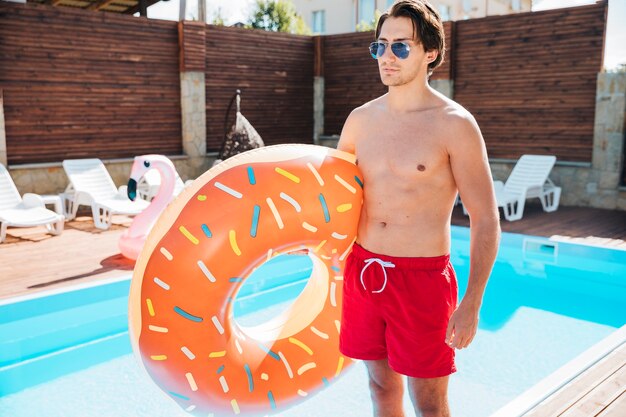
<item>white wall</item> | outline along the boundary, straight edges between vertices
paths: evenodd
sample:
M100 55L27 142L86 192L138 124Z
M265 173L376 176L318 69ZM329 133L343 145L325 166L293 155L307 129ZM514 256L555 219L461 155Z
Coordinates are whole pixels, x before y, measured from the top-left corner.
M302 16L309 27L313 29L312 15L315 10L325 10L325 18L326 34L346 33L355 31L356 22L357 0L292 0L298 13ZM466 18L475 18L490 15L506 14L515 13L512 6L516 0L430 0L431 4L439 10L440 5L446 5L450 7L450 20L462 20ZM376 9L384 12L388 7L388 0L375 0ZM522 12L531 10L531 0L519 0L520 8Z
M313 11L321 10L325 10L325 18L326 34L331 34L351 32L355 30L354 20L355 20L355 0L292 0L298 13L302 16L308 26L313 30L313 20L312 22Z

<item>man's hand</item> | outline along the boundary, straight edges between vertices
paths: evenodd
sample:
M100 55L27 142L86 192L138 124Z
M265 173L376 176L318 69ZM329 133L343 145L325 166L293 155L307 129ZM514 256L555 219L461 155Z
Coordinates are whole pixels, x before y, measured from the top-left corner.
M446 334L446 344L453 348L460 349L467 348L474 338L477 331L478 323L478 314L479 308L471 307L464 305L462 301L450 318Z

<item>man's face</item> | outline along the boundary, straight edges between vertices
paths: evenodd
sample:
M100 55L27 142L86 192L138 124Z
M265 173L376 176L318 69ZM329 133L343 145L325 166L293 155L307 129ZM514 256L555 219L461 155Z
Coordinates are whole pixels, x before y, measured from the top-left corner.
M387 86L400 86L408 83L412 81L422 73L425 78L427 71L427 65L432 59L433 52L426 53L421 43L415 39L415 35L411 19L407 17L388 17L382 25L378 40L388 44L383 55L378 58L378 62L381 80ZM391 45L395 42L403 42L409 45L410 50L407 58L403 59L396 56L392 51Z

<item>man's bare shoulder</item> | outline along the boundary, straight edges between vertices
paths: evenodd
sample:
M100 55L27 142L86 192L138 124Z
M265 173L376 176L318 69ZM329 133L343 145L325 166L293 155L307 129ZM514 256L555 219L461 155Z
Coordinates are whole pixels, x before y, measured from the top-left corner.
M351 112L350 117L359 118L366 118L372 116L373 114L381 112L383 108L384 102L384 96L382 96L367 102L360 106L356 108Z
M352 110L345 122L344 127L342 132L342 136L349 136L353 135L360 136L362 131L368 129L368 123L378 114L382 111L382 104L381 97L370 101Z
M442 95L439 95L440 110L439 114L446 122L463 124L468 122L475 123L475 120L471 113L460 104L453 100Z
M338 145L338 149L352 153L356 152L357 143L368 129L369 124L376 114L381 111L381 106L380 97L364 104L354 109L347 118L343 127Z
M440 121L445 130L446 138L454 142L471 140L471 138L478 139L482 138L478 125L473 115L461 105L453 100L443 96L441 110L439 113Z

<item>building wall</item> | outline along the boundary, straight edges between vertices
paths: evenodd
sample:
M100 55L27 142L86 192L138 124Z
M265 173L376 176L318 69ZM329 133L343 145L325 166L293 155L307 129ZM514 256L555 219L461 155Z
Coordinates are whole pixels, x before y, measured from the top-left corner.
M319 10L325 10L326 24L326 34L333 33L342 33L354 31L355 10L356 0L292 0L296 8L298 14L302 16L308 26L313 30L313 12Z
M519 2L512 0L471 0L467 1L461 0L435 0L430 3L445 4L450 6L451 14L451 20L460 20L490 16L495 15L503 15L531 11L532 0L519 0ZM516 10L516 5L519 8Z
M319 10L326 10L326 34L336 34L354 32L356 27L358 0L292 0L298 13L302 16L309 27L313 29L313 12ZM515 10L516 0L430 0L431 4L441 11L443 6L449 7L450 20L454 21L491 15L509 14L531 10L531 0L519 0L519 10ZM374 0L375 8L383 13L393 2L390 0Z

